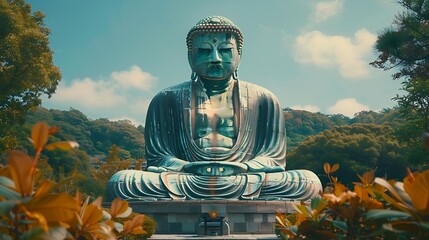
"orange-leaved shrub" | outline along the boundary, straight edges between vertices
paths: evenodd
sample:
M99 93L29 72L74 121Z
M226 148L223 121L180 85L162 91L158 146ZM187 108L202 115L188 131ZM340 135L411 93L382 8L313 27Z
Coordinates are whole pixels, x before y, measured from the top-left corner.
M48 144L48 137L60 130L56 127L50 127L42 121L33 126L30 139L35 149L35 156L31 157L25 153L17 150L10 150L8 154L8 166L0 166L0 239L111 239L124 238L130 234L147 234L143 227L145 216L141 214L136 215L122 224L113 220L128 217L132 212L127 202L117 198L111 204L110 210L106 211L101 206L102 198L100 197L91 202L89 197L84 198L78 191L75 197L65 193L52 193L54 182L45 179L38 182L39 173L36 167L41 151L57 149L67 150L78 146L77 142L67 141L57 142Z
M362 176L358 175L360 182L353 182L354 190L350 190L331 175L340 168L338 164L331 166L325 162L324 170L331 182L320 195L320 197L314 198L308 203L303 202L295 206L296 212L290 214L276 213L276 234L283 239L429 239L429 170L419 173L412 173L408 169L408 176L401 182L374 177L374 171L365 172Z

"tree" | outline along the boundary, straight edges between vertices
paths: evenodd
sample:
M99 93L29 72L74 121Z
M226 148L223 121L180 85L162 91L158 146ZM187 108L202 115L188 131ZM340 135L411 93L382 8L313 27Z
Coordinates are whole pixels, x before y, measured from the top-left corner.
M379 35L375 46L376 50L380 53L377 59L370 64L375 67L387 70L398 67L400 71L393 75L394 79L404 77L408 79L411 78L429 79L429 0L399 0L399 4L403 6L405 10L401 13L397 15L394 21L394 26L387 29Z
M386 125L366 124L354 124L352 125L338 126L314 136L310 136L306 141L302 143L292 152L288 156L287 169L298 169L302 168L311 170L321 177L321 180L326 183L327 179L322 177L326 175L323 172L323 165L326 161L331 164L340 163L341 170L338 174L338 178L345 183L350 183L359 179L356 174L361 174L372 169L376 169L376 175L383 177L386 175L390 178L401 179L405 174L405 168L407 164L403 161L402 152L402 148L393 136L393 129Z
M92 181L94 185L98 186L98 189L91 189L90 191L101 193L106 193L107 184L106 184L109 180L116 172L129 168L131 164L131 162L127 160L123 160L119 157L121 150L118 146L112 145L110 149L109 154L105 162L100 164L99 168L93 171L92 176L93 174L93 181Z
M49 98L54 93L61 76L59 68L53 65L53 54L49 46L49 41L48 37L50 30L44 26L44 14L39 11L31 13L31 5L26 3L22 0L0 0L0 152L15 146L17 142L12 133L12 127L23 123L27 112L33 109L41 103L41 94L47 94Z
M416 126L418 132L420 133L425 131L429 132L429 81L425 80L415 79L411 79L402 83L402 90L406 91L406 94L402 96L398 95L392 99L398 101L399 110L402 116L406 118L408 124Z
M423 136L429 132L429 80L411 79L402 83L403 87L401 88L407 93L403 95L397 95L393 99L397 101L399 112L406 121L404 124L398 127L395 133L400 141L407 146L407 155L408 161L419 166L419 170L427 168L429 158L428 149L425 149L421 144L421 137L423 132Z
M404 11L396 16L393 26L379 35L375 47L380 53L377 59L371 63L374 67L380 68L386 70L398 67L399 71L393 75L394 79L404 78L402 90L406 90L406 94L402 96L397 95L392 99L397 101L400 114L406 119L406 123L397 129L396 134L400 141L407 144L408 160L423 163L428 160L427 152L423 149L419 140L422 133L429 131L428 127L429 103L429 14L429 0L400 0L399 3L404 7Z

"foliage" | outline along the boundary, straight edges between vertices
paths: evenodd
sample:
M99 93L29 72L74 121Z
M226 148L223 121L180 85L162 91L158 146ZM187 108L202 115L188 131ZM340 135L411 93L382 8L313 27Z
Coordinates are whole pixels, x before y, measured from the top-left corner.
M59 126L62 130L55 137L59 140L70 139L79 142L81 150L85 152L90 156L102 156L109 152L112 145L116 145L121 149L120 158L126 160L133 162L144 157L144 148L145 144L144 137L144 129L142 126L136 127L126 120L112 121L104 119L91 120L81 112L72 108L68 111L64 111L52 109L49 110L39 106L34 112L30 112L27 117L27 121L23 128L18 131L21 139L26 139L26 133L35 122L43 121L51 125ZM23 144L23 148L29 149L28 145ZM66 156L59 156L59 160ZM66 173L69 172L65 168Z
M402 148L394 137L392 128L386 125L364 124L355 124L335 127L331 130L324 131L315 136L310 136L305 142L301 144L292 152L288 156L288 169L294 169L305 168L314 172L319 176L323 176L323 163L327 162L331 164L338 163L344 167L339 176L345 183L349 184L355 180L356 174L361 174L371 169L375 169L376 176L383 176L387 175L390 178L395 178L400 179L405 176L405 168L406 164L403 160L402 153ZM325 178L321 178L323 184L329 181Z
M429 159L428 151L420 146L421 136L423 132L429 132L429 81L425 80L411 79L407 81L402 82L402 89L407 93L402 96L396 95L395 99L398 103L398 108L401 114L406 121L406 123L397 129L396 134L399 140L408 146L407 154L409 159L413 159L415 164L420 166L420 169L427 167L427 163Z
M56 150L41 153L41 159L46 160L52 168L53 173L49 179L57 181L56 190L62 189L67 190L70 194L74 194L78 188L85 194L93 196L97 196L104 195L106 186L107 179L116 171L124 169L134 165L140 166L139 161L143 163L144 143L144 129L142 126L136 127L128 121L124 120L112 122L106 119L91 120L81 112L72 108L68 111L56 110L53 109L49 110L42 107L37 107L36 111L28 113L26 124L22 127L16 129L20 140L20 147L30 154L34 154L31 144L27 140L27 132L31 130L31 125L40 121L46 122L50 125L58 126L61 130L51 137L49 141L63 141L67 139L79 142L80 146L79 149L73 149L67 152ZM119 148L118 156L121 160L119 165L112 163L105 163L106 156L111 149L114 144ZM105 176L101 177L100 167L97 171L90 163L98 160L101 166L101 170L106 170ZM97 173L97 180L93 181L94 173Z
M429 41L429 1L425 0L398 0L399 4L404 7L404 11L396 16L393 25L385 30L379 35L375 46L376 50L380 53L377 59L370 64L375 67L387 70L398 67L400 71L393 75L394 79L404 77L408 79L429 79L429 51L428 47Z
M47 124L41 122L36 124L32 129L30 139L35 151L35 156L31 157L25 153L17 150L10 150L8 158L9 166L0 168L0 239L116 239L113 229L117 232L117 236L124 239L129 234L146 234L142 227L145 219L144 215L137 215L122 224L114 221L115 219L129 216L132 211L127 202L119 199L113 200L109 213L103 210L101 206L102 198L100 197L89 203L89 197L83 200L81 195L78 191L74 197L64 192L58 193L52 193L53 182L45 179L38 182L37 179L41 176L36 168L42 150L62 149L67 150L78 146L77 142L67 141L48 143L48 137L59 131L57 127L49 128Z
M422 148L417 144L422 133L429 131L429 58L429 0L398 0L399 4L404 8L403 12L397 15L393 26L385 30L379 35L375 46L376 50L380 53L377 59L371 63L374 67L386 70L396 68L400 70L393 75L393 79L403 78L402 89L406 92L404 96L397 95L392 99L398 102L398 108L403 118L406 118L406 124L400 127L396 132L399 140L407 145L407 156L408 160L413 162L420 169L427 168L428 152Z
M0 153L14 146L18 143L11 128L24 122L26 112L33 109L41 103L41 94L47 94L49 98L55 91L56 86L61 78L59 68L53 65L53 54L49 46L49 31L44 24L44 14L39 11L32 13L30 4L26 4L23 0L0 0L0 137Z
M288 146L291 148L297 147L300 142L304 141L307 136L313 135L328 129L330 129L336 125L328 116L320 113L312 113L307 111L297 110L293 110L289 108L284 110L285 125L287 133L288 141Z
M284 239L427 239L429 235L429 170L422 173L410 173L404 178L404 182L387 181L381 178L374 178L374 171L367 172L359 176L360 182L354 182L354 191L348 190L346 186L338 182L337 178L330 176L339 168L338 164L331 167L330 163L325 163L324 170L329 177L332 188L325 189L320 198L313 198L309 204L303 203L295 206L296 212L291 214L276 213L276 224L278 235Z
M152 218L144 214L144 218L143 222L142 227L146 232L147 233L137 234L130 234L125 238L123 239L132 240L141 240L139 239L145 240L151 237L155 232L157 224L155 220ZM130 220L134 218L137 214L135 213L131 213L128 217L122 218L115 218L114 220L119 223L124 224L125 222Z
M336 126L351 125L349 124L359 123L387 125L393 128L395 128L404 123L397 109L384 109L380 112L368 111L363 111L356 114L352 119L340 114L328 115L320 113L313 113L301 110L293 110L287 107L284 111L285 124L287 135L287 142L289 149L294 150L300 143L305 141L307 137L317 134L326 130L330 130Z
M120 148L114 144L109 151L109 155L106 159L106 161L100 164L98 169L92 169L92 182L98 184L101 188L97 191L101 191L103 193L107 193L106 189L107 185L106 184L113 175L117 172L121 170L128 169L130 166L130 161L124 160L119 159Z

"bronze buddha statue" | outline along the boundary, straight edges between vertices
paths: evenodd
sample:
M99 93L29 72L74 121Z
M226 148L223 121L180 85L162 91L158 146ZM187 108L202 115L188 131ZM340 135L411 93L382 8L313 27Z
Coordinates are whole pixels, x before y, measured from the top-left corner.
M322 188L320 181L315 174L307 170L286 170L286 134L282 110L276 97L269 91L256 85L239 80L237 72L242 53L243 37L239 28L226 18L218 16L211 16L201 20L187 34L188 59L192 70L191 80L163 90L154 97L148 109L145 128L147 171L125 170L118 172L110 179L108 189L109 198L119 197L125 199L145 200L164 199L261 199L307 200L317 195Z

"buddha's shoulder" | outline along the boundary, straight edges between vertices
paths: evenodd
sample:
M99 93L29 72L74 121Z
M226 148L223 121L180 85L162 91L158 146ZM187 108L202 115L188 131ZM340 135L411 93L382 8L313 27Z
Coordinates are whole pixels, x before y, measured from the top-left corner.
M246 89L247 92L252 95L256 95L258 96L271 98L277 101L277 99L275 95L269 90L263 87L256 84L240 80L240 88L241 90Z
M181 94L185 92L189 92L191 89L191 81L187 81L173 86L171 86L160 91L155 97L161 97L171 95L177 95Z

